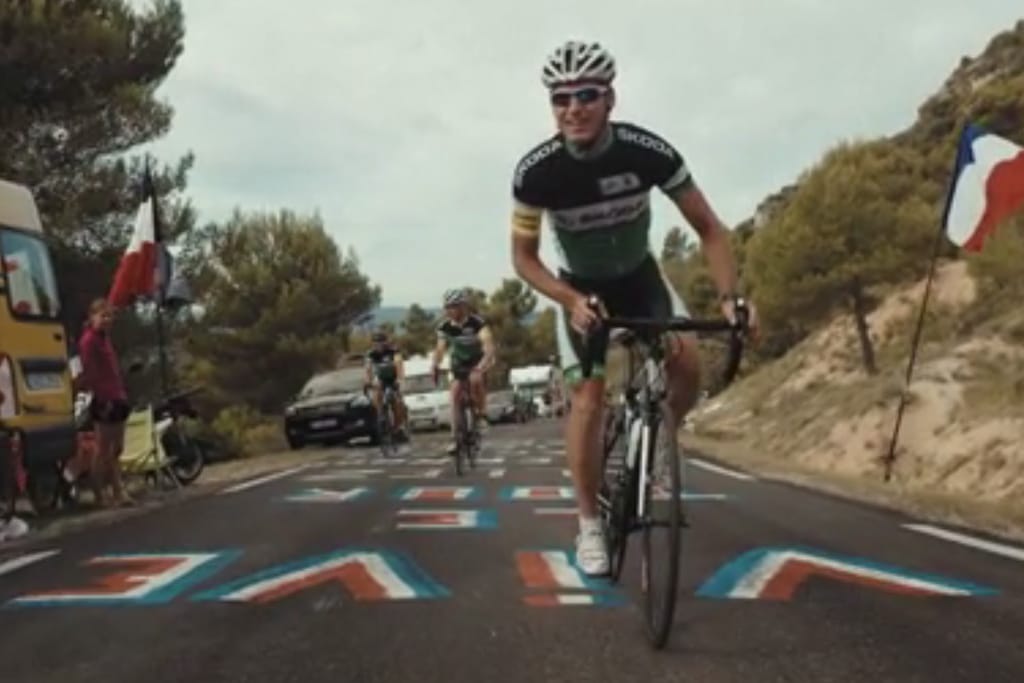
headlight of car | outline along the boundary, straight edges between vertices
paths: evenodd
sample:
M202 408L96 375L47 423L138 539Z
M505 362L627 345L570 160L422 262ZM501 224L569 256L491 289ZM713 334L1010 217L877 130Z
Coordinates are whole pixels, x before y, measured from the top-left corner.
M294 406L287 406L285 409L284 414L289 417L295 415L298 409Z
M353 407L362 407L370 405L371 402L369 398L365 396L360 396L352 400L350 404Z

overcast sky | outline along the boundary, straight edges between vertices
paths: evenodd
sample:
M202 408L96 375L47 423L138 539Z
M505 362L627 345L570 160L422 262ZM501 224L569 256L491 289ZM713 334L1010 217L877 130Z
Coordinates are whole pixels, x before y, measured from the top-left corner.
M977 55L995 33L1010 28L1024 13L1018 0L636 0L517 0L509 2L458 0L185 0L185 53L159 92L176 110L171 133L152 148L169 162L190 149L198 156L188 189L204 221L223 219L235 209L319 211L341 248L354 247L365 272L382 287L384 304L437 303L445 287L466 281L489 291L504 277L513 276L509 253L510 185L513 165L523 153L554 131L538 72L544 57L559 41L572 37L602 41L618 59L618 117L658 131L679 148L718 211L730 226L748 217L762 198L790 181L841 138L888 134L912 124L918 104L937 89L964 54ZM679 221L668 201L656 194L652 241L658 246L667 228ZM545 232L545 254L551 256L551 236Z

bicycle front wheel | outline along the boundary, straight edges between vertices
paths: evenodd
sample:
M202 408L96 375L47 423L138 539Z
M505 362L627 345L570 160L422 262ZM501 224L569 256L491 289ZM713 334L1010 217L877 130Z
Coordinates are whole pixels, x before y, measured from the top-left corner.
M677 597L680 564L682 521L682 490L677 435L664 428L665 424L673 424L667 406L662 405L659 414L644 427L649 430L647 443L648 477L642 493L645 499L643 530L642 583L647 631L652 646L658 650L665 646L672 627Z

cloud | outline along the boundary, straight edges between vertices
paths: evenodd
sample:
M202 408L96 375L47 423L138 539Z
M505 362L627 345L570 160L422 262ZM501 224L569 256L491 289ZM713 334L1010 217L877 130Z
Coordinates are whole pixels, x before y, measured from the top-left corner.
M450 285L464 281L489 290L511 274L508 231L511 171L518 158L552 131L538 76L540 62L554 44L571 36L599 39L615 53L620 67L618 116L660 132L681 150L721 216L732 225L749 216L762 197L788 183L842 138L888 134L911 124L922 100L937 89L962 55L980 52L994 33L1011 27L1020 13L1016 1L904 0L821 1L661 0L627 3L602 0L520 0L515 3L471 3L459 0L328 1L185 0L186 51L159 93L176 108L172 132L153 149L168 159L192 149L198 157L189 190L204 220L222 220L233 208L319 210L340 245L354 247L367 274L381 285L387 304L434 303ZM681 221L660 197L655 203L655 249L668 227ZM545 235L544 255L552 257L551 235Z

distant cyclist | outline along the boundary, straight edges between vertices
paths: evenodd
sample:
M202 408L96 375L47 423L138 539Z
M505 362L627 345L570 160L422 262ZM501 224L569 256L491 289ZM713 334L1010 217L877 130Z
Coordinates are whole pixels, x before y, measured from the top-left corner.
M541 71L558 132L535 147L516 164L513 177L512 256L516 273L534 288L559 304L557 338L565 378L573 387L566 431L567 452L581 514L576 556L578 566L589 575L607 573L609 561L598 512L597 495L601 477L600 438L604 396L604 349L597 349L592 378L582 382L580 370L581 334L591 328L600 315L588 305L588 295L596 295L609 315L663 318L688 315L685 305L668 283L650 249L649 234L651 221L650 190L656 186L671 199L698 235L726 317L733 321L738 292L736 264L730 249L729 232L710 207L679 152L661 137L638 126L609 119L617 98L612 83L617 71L613 57L599 43L567 41L549 56ZM694 404L700 386L698 348L694 338L677 336L669 348L670 402L677 424L665 426L671 433ZM543 213L548 214L563 262L557 276L538 257ZM749 310L752 332L756 319L752 305Z
M378 415L382 414L383 392L386 386L392 389L393 402L392 407L396 422L395 428L408 436L407 411L400 390L400 382L404 377L404 367L401 353L389 340L386 331L377 331L372 338L372 347L366 355L366 384L373 386L373 402Z
M453 443L447 451L454 454L457 450L454 435L458 407L456 397L463 382L468 381L478 429L482 434L486 429L486 396L485 373L494 363L494 345L490 327L481 316L470 311L466 294L462 289L453 289L446 292L443 299L445 317L437 327L438 339L433 356L433 370L436 378L443 355L450 351L450 367L453 379L451 393Z

